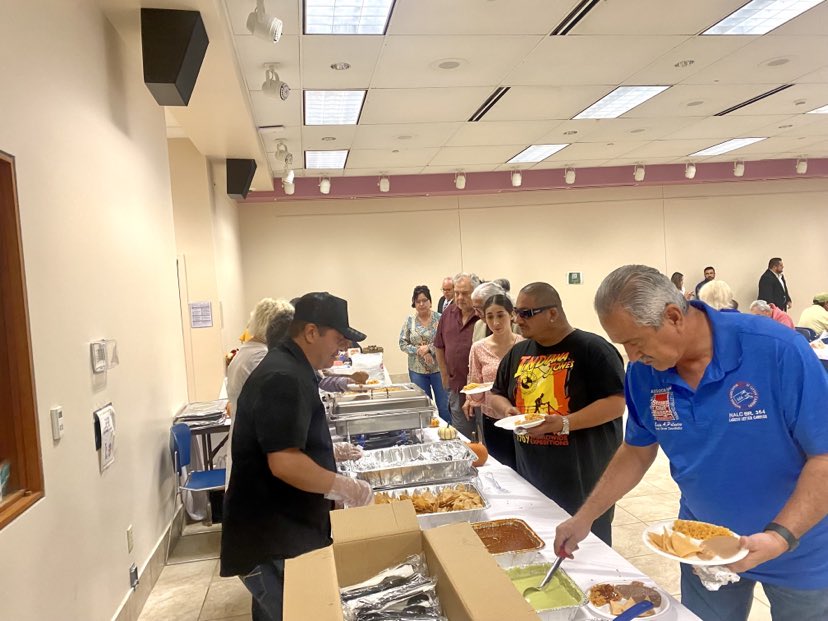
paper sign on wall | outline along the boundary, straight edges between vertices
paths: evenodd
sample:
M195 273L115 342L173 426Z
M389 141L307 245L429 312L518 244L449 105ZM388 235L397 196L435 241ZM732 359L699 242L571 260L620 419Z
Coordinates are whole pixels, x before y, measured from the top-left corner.
M211 302L207 301L205 302L193 302L189 303L191 326L193 328L208 328L213 326L212 307Z
M115 460L114 448L115 438L115 413L112 404L108 404L93 413L95 432L95 440L96 447L99 451L100 472L102 472L110 466Z

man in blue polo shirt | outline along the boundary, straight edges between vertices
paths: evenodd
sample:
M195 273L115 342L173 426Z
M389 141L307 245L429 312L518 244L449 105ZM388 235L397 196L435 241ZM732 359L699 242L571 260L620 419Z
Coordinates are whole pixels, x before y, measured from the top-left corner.
M730 566L742 579L717 591L707 591L688 565L682 564L682 602L705 621L746 621L756 580L763 584L774 620L823 621L828 617L828 494L824 493L828 472L828 379L803 337L779 325L747 315L718 312L699 302L688 304L666 276L647 266L629 265L616 269L601 283L594 305L604 328L613 341L623 345L630 359L625 386L628 414L625 440L589 499L574 517L558 526L555 549L563 544L570 555L588 532L592 521L639 482L662 446L671 463L671 472L682 493L679 517L723 525L740 534L749 555Z

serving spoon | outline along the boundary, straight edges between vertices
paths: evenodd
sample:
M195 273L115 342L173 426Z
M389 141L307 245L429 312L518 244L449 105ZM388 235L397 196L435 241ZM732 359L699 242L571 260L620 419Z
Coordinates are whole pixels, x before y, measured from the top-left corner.
M535 593L541 592L549 583L556 572L566 557L563 549L558 553L558 557L548 571L541 582L537 587L528 587L522 592L522 596L525 598Z

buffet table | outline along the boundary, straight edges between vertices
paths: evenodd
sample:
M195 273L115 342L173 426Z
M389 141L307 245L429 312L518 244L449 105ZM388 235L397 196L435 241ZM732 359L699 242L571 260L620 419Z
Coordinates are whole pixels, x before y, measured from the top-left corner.
M485 520L512 518L522 518L547 543L542 552L545 561L553 561L555 557L552 550L556 526L570 516L555 503L547 498L512 469L499 463L491 455L485 464L479 468L480 482L484 494L492 506L485 511ZM580 545L574 559L564 561L563 568L585 592L594 583L639 580L647 584L653 584L652 580L638 570L614 550L591 533ZM696 616L668 594L671 606L657 618L664 621L698 620ZM584 606L575 617L575 621L584 621L597 617ZM426 441L440 441L436 429L426 429Z

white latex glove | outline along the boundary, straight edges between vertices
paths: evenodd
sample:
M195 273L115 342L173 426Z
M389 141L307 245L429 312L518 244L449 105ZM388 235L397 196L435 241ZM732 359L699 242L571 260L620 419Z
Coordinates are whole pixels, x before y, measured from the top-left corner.
M353 444L346 442L338 442L333 444L333 449L336 462L340 462L361 459L363 452L362 448Z
M345 507L354 507L367 505L373 503L373 492L371 486L367 482L337 474L334 479L332 487L325 495L326 499L342 502Z

